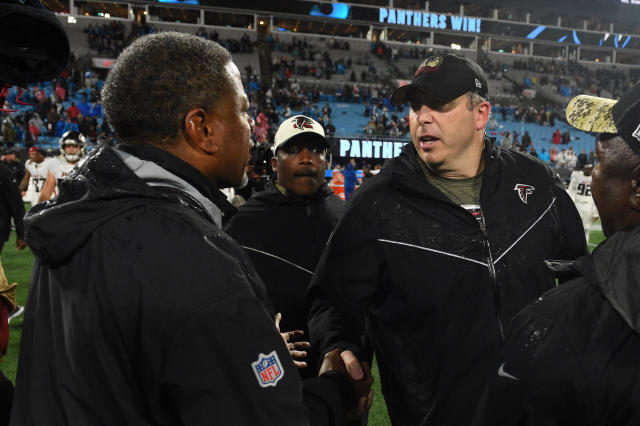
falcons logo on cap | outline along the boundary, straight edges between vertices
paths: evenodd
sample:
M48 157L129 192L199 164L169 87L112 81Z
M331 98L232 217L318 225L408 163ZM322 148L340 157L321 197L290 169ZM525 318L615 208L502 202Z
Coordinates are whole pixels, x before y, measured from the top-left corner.
M312 129L313 127L313 123L309 118L301 116L294 118L293 125L293 127L299 129L303 130L306 129Z
M414 78L415 77L424 72L434 72L439 70L439 66L441 63L441 58L438 56L431 56L423 61L418 67L418 68L414 74Z
M528 196L532 194L535 189L533 186L525 184L516 184L514 188L515 191L517 191L520 198L523 203L527 204L527 200Z

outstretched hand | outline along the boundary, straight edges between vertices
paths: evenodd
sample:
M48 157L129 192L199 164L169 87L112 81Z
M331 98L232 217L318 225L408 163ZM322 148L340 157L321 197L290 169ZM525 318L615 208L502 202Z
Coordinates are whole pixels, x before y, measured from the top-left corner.
M307 353L305 350L310 348L310 343L306 341L291 341L297 338L304 336L304 332L301 330L297 330L285 332L280 332L280 324L282 317L281 313L277 313L275 317L275 324L277 329L285 343L293 360L294 364L297 368L303 368L307 367L307 363L303 361L298 361L307 357Z
M371 388L373 383L373 378L371 374L369 364L365 362L361 363L350 349L343 351L340 347L329 352L324 356L322 364L320 368L319 375L329 371L336 371L350 378L353 389L355 398L352 402L352 408L347 414L348 418L355 419L361 418L368 410L372 405L373 392Z

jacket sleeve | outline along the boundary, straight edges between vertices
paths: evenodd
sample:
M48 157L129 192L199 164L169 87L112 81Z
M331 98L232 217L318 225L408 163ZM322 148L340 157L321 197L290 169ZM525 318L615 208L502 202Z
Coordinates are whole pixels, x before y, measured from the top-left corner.
M215 421L221 424L256 425L279 424L307 424L306 414L302 401L302 389L301 382L282 339L263 307L248 288L244 288L210 304L176 329L164 362L160 378L167 393L166 403L173 405L170 410L180 419L179 424L192 425L210 424Z
M531 319L524 309L512 320L507 331L507 335L493 374L489 378L484 390L480 396L478 405L471 426L486 426L505 425L532 426L543 425L550 426L559 425L554 419L551 412L539 404L532 404L533 395L542 390L532 383L536 375L544 375L544 371L536 371L532 365L534 358L540 355L529 347L530 327L526 324L531 323Z
M522 332L517 322L517 317L510 324L509 330L499 361L494 372L490 377L481 396L472 424L474 426L513 425L524 426L535 426L531 421L532 415L531 411L532 407L527 406L527 389L522 374L523 368L516 368L516 362L513 357L506 354L516 343L518 339L514 337L514 333ZM518 360L519 364L527 364L521 355Z
M311 379L303 386L292 360L282 339L264 308L248 288L235 292L207 307L178 328L165 359L161 379L166 390L167 402L182 424L194 425L217 424L252 425L306 425L311 418L311 425L339 425L344 421L349 395L348 383L342 383L341 378L326 376ZM263 375L256 368L268 365Z
M489 377L482 393L471 425L476 426L512 425L525 426L599 425L604 424L598 414L598 402L592 398L594 394L587 377L600 377L592 375L593 366L583 361L589 358L581 344L574 345L575 331L560 317L553 314L560 309L573 309L562 303L543 306L550 299L559 297L547 294L540 303L534 303L523 309L509 324L506 337L493 373Z
M13 183L13 179L11 173L7 167L2 166L0 169L0 196L2 197L2 201L6 206L11 216L14 220L16 229L17 239L24 240L24 229L23 220L25 213L24 204L18 187Z
M374 298L381 278L384 274L384 266L383 257L377 244L374 228L360 211L363 206L358 204L363 198L354 198L331 236L318 265L307 296L310 304L309 330L312 347L316 347L316 353L322 355L337 347L353 350L357 355L363 355L362 339L365 334L365 315Z

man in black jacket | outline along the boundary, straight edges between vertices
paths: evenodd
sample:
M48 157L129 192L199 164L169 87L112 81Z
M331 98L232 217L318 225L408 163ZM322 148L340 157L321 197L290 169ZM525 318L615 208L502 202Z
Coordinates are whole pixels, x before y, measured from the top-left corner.
M398 89L391 98L394 105L410 103L409 117L412 142L377 175L369 180L355 193L332 236L315 273L309 293L312 303L309 326L312 347L333 359L338 352L354 379L362 375L357 359L361 356L360 336L369 329L381 375L383 392L393 425L461 425L469 422L486 379L492 374L507 322L524 306L555 285L555 275L544 266L545 259L574 259L587 251L580 218L572 202L553 172L539 160L510 150L502 151L483 133L489 116L486 76L477 64L451 54L427 58L419 67L411 84Z
M11 172L13 177L14 184L17 186L20 184L25 174L25 168L23 164L18 157L18 152L16 148L11 148L5 152L5 153L2 157L2 162L7 165Z
M281 123L275 136L274 155L271 162L275 175L267 184L264 192L259 193L242 206L226 227L226 231L247 251L266 286L268 296L276 312L283 315L281 330L302 330L307 333L308 308L305 302L305 296L316 266L329 237L344 209L344 202L336 196L324 180L326 165L325 157L328 147L323 127L317 122L307 116L299 115L286 119ZM312 356L307 358L310 365L299 371L304 379L318 373Z
M637 362L640 351L640 266L638 259L640 246L640 85L636 85L618 101L583 95L574 98L567 107L567 121L580 130L600 133L596 145L597 164L593 172L592 195L601 215L603 231L607 238L591 255L579 258L575 263L561 266L574 270L580 277L550 291L520 312L511 323L499 364L486 390L476 418L476 425L594 425L640 425L640 369Z
M13 219L15 225L16 235L16 249L21 250L27 246L24 241L24 231L23 218L25 214L24 204L18 187L15 183L10 168L4 162L0 162L0 254L5 243L9 238L11 231L11 220Z
M287 425L340 423L355 396L346 377L334 371L306 383L303 387L287 348L264 304L265 288L240 246L221 230L221 221L234 210L218 188L239 184L249 155L250 137L253 125L239 73L228 52L215 43L188 34L167 32L139 38L121 54L103 86L102 97L106 115L121 144L115 149L105 145L96 148L61 184L61 193L54 201L40 204L26 217L26 237L36 257L25 317L11 425L171 425L180 424Z

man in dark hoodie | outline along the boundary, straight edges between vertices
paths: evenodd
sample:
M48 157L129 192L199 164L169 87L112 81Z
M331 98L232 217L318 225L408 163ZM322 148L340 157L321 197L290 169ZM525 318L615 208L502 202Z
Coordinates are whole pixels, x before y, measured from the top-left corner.
M281 123L275 136L274 155L271 162L275 175L269 182L264 191L251 198L228 223L225 230L247 251L266 286L268 296L276 312L280 312L283 316L281 330L302 330L307 333L308 308L305 302L305 296L316 266L328 239L344 208L344 202L335 195L324 179L326 168L325 156L329 146L322 125L307 116L299 115L286 119ZM311 364L299 371L304 378L318 374L312 355L306 359Z
M572 99L567 108L567 122L581 130L600 133L596 145L597 163L592 175L592 194L601 216L603 231L607 239L597 247L591 255L579 258L575 263L562 266L578 273L580 277L550 291L520 312L511 323L499 365L485 392L477 414L475 425L575 425L596 426L613 425L640 425L640 368L638 364L640 349L640 161L640 85L634 85L619 101L582 95Z
M36 256L25 316L11 425L192 425L211 424L258 425L339 424L358 395L343 374L334 371L306 382L304 388L289 353L264 303L264 286L241 247L221 230L221 220L234 210L219 189L240 183L248 157L253 123L239 73L228 52L215 43L188 34L167 32L139 38L120 55L101 90L105 113L121 144L115 149L99 145L61 184L61 193L54 201L40 204L26 217L26 238Z
M353 193L318 265L308 293L311 300L309 327L312 347L329 360L338 352L355 379L361 377L359 363L362 359L361 337L366 331L374 348L391 422L401 426L467 425L476 407L476 397L492 373L503 338L503 327L523 307L556 285L555 275L545 267L545 259L574 259L587 252L581 221L573 203L554 173L538 159L509 150L501 150L484 133L490 110L485 72L469 59L449 54L427 58L419 66L412 83L398 89L390 100L395 105L410 104L409 118L412 143L405 145L399 156L386 162L384 169Z

